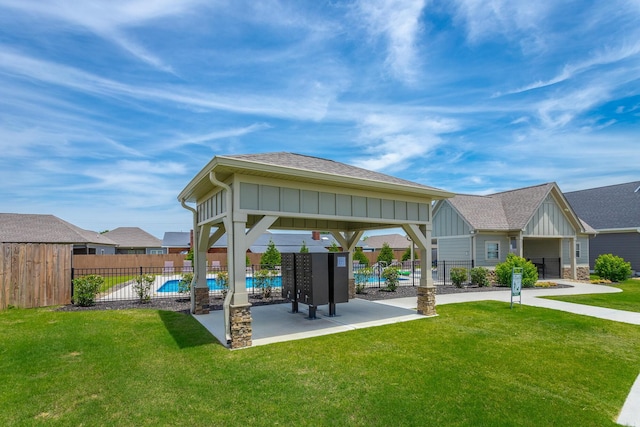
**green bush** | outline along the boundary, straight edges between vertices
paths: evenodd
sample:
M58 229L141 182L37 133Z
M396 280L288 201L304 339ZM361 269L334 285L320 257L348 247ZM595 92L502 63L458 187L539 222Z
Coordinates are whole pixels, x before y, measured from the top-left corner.
M271 296L273 286L272 283L277 274L276 270L262 269L261 270L255 271L253 275L253 279L254 287L260 290L263 298L270 298Z
M594 269L595 273L601 278L615 282L620 282L625 280L631 276L631 264L620 257L610 254L602 254L596 259Z
M97 275L88 275L74 279L73 280L74 289L73 296L73 301L76 305L85 307L94 305L96 295L100 289L104 282L104 277Z
M484 287L489 286L488 271L485 267L475 267L470 270L471 282L472 285L480 287Z
M359 261L360 264L366 266L370 263L369 262L368 258L364 255L361 248L356 248L355 252L353 254L353 260L355 261Z
M340 252L340 248L339 247L336 243L335 241L328 247L328 251L331 252Z
M534 287L536 282L538 279L538 275L537 268L529 261L512 253L509 253L505 262L496 265L496 280L498 284L505 286L511 286L513 267L519 267L523 268L522 287Z
M395 267L388 267L383 270L381 276L385 279L385 283L386 287L385 290L392 292L396 291L399 283L399 269Z
M228 271L219 271L216 275L216 284L222 288L222 293L225 297L228 291L229 283Z
M370 278L373 276L374 272L372 267L364 267L359 269L355 271L354 270L355 290L358 295L363 293Z
M151 288L155 280L155 276L151 274L145 274L137 276L135 279L135 284L132 286L139 300L139 302L144 303L151 301Z
M302 253L309 253L309 250L307 246L305 241L303 241L299 252Z
M452 282L456 287L461 288L463 283L467 280L468 270L463 267L454 267L450 269L449 275L450 273L450 278Z
M181 293L189 293L191 289L191 284L193 280L194 274L190 272L186 272L188 273L183 273L180 280L178 284L178 292Z

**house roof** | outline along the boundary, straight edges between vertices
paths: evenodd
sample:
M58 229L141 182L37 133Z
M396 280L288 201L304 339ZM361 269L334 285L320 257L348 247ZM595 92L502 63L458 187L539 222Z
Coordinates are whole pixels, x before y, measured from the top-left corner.
M492 230L497 231L520 230L524 229L536 211L550 193L554 192L559 199L570 208L570 206L566 201L556 183L552 182L539 185L482 196L472 195L459 195L447 200L469 224L474 230ZM593 229L570 210L568 214L572 222L584 232L589 233L594 233Z
M369 236L365 240L361 241L363 248L376 250L382 248L384 243L388 244L390 248L395 249L405 249L410 247L411 243L406 236L399 234L387 234L383 235Z
M452 193L442 190L377 172L364 169L327 159L285 152L275 152L271 153L216 156L198 173L179 195L177 199L193 202L200 196L210 191L209 172L215 170L222 181L232 174L238 172L249 175L287 179L294 179L300 182L309 182L317 184L334 184L338 182L343 186L362 189L380 190L384 189L407 195L420 196L428 194L434 199L451 197Z
M597 230L610 229L640 228L640 180L626 183L595 188L565 193L566 198L576 213Z
M165 232L161 243L162 247L167 247L190 248L190 232Z
M40 214L30 214L0 213L0 242L7 243L57 243L80 244L91 244L107 246L117 246L117 243L105 236L96 232L82 229L78 227L52 215Z
M120 247L139 248L158 248L162 246L162 241L138 227L121 227L108 231L103 235L116 242Z

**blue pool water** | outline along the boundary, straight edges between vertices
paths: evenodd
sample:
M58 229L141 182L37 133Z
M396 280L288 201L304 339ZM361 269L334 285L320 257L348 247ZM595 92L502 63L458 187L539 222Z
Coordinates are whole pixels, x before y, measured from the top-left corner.
M180 280L173 279L167 281L159 288L157 292L161 293L166 292L178 292L179 288L179 284ZM210 290L215 291L225 289L218 284L215 278L207 278L207 284ZM280 288L282 285L282 280L280 276L278 276L271 279L271 287L276 288ZM246 285L248 289L254 287L252 277L248 277L246 280ZM371 277L368 279L368 283L378 283L379 279L376 277ZM399 281L408 280L408 278L404 277L400 277ZM384 283L384 279L380 279L380 283Z
M179 288L179 284L180 280L174 279L167 281L159 288L157 292L178 292ZM215 278L207 278L207 284L210 290L223 290L224 288L218 284ZM281 287L281 277L275 277L270 280L271 287ZM253 288L253 278L249 276L246 280L247 288Z

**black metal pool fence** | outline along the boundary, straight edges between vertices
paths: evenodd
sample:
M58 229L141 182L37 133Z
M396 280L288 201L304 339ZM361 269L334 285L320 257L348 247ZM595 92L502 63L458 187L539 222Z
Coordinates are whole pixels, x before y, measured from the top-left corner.
M90 275L101 276L104 282L96 298L98 302L137 300L142 298L153 299L185 299L190 297L189 286L193 273L193 267L178 268L174 267L139 267L130 268L72 268L72 297L74 293L74 280ZM388 267L396 267L399 272L399 286L416 286L420 285L421 269L420 260L413 261L395 262L391 264L377 263L370 266L354 263L354 277L357 286L368 288L386 288L384 270ZM268 266L252 265L246 267L247 287L249 294L256 295L271 291L273 295L279 294L281 286L281 266ZM443 261L438 264L434 262L431 271L434 283L439 286L450 283L449 270L454 267L463 267L470 269L474 266L472 261ZM223 296L228 275L226 266L208 266L207 277L211 296Z

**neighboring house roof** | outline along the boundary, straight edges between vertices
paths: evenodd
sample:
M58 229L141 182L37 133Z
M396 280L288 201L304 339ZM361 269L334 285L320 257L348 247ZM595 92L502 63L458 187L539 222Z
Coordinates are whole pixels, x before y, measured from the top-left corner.
M564 193L566 198L576 213L597 230L635 228L640 228L640 180L626 183Z
M111 230L103 234L105 236L117 243L120 247L137 248L158 248L162 246L162 241L138 227L120 227L113 230Z
M554 193L561 204L570 220L583 232L591 234L596 233L586 222L582 220L573 212L556 183L552 182L535 186L507 191L484 196L470 195L459 195L447 200L469 224L472 229L477 230L507 231L524 229L534 214L550 193Z
M162 247L167 247L190 248L190 232L165 232L162 241Z
M390 248L395 249L405 249L410 247L411 243L406 236L399 234L388 234L384 235L369 236L358 244L364 248L362 249L368 249L377 250L382 248L384 243L388 244Z
M78 227L52 215L38 214L28 214L0 213L0 242L7 243L57 243L80 244L90 244L106 246L117 246L117 243L107 237L96 232L82 229Z

